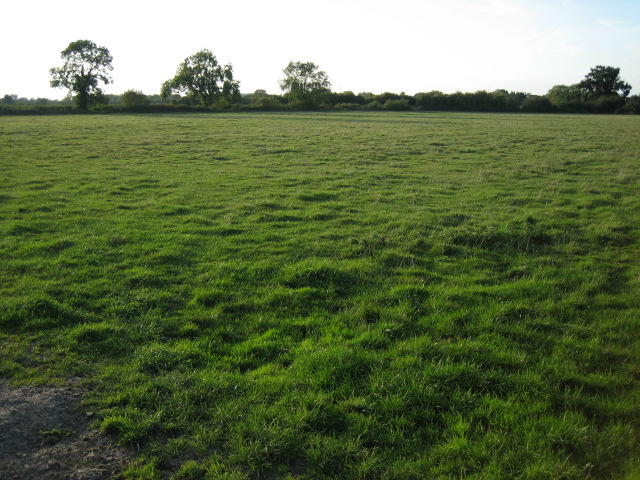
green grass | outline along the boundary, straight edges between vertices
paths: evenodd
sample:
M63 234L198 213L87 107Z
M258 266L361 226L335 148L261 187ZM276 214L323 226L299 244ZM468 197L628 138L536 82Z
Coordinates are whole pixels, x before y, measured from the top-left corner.
M22 117L0 119L0 375L17 383L45 383L80 376L93 391L88 401L103 430L141 450L124 475L128 478L303 479L541 479L632 478L635 459L640 457L640 117L449 114L343 114L257 114Z

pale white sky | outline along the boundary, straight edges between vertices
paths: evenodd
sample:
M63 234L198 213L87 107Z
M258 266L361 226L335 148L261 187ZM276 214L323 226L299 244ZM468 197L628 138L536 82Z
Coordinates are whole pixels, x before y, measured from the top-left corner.
M371 0L185 0L178 2L137 0L100 2L81 0L11 0L3 4L0 34L0 95L16 94L20 97L63 98L66 90L49 88L49 68L61 66L60 51L73 41L85 38L109 49L114 59L113 82L103 90L114 95L134 88L148 94L158 93L162 83L173 76L179 63L202 48L210 49L222 64L231 63L243 94L262 89L279 94L278 80L289 61L312 61L328 74L334 91L415 93L436 90L447 92L503 89L543 94L556 84L577 84L596 64L621 67L621 78L635 87L631 94L640 94L640 0L397 0L393 1Z

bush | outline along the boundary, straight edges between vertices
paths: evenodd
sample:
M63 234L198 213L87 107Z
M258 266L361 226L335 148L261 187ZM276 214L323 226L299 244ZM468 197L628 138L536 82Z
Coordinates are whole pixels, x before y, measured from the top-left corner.
M432 91L425 93L419 93L415 95L416 103L417 106L424 110L444 110L448 109L447 100L448 96L440 91Z
M350 91L346 91L341 93L331 93L328 99L330 104L336 106L340 104L352 104L363 105L368 102L366 100L362 94L357 95Z
M366 105L365 108L371 110L380 110L384 107L383 106L379 101L375 100Z
M625 99L617 95L613 95L611 96L602 96L597 98L593 103L593 108L595 113L613 113L617 110L625 105Z
M616 113L631 114L640 114L640 96L634 96L628 98L625 104L616 111Z
M128 90L121 95L120 102L125 108L137 107L141 106L148 105L150 102L146 95L140 91L132 90Z
M0 116L5 115L44 115L49 114L53 115L64 114L76 114L82 112L78 112L70 105L50 104L48 105L35 106L27 105L10 106L0 105Z
M585 101L581 99L577 98L569 101L563 102L557 104L552 102L561 111L566 111L580 113L591 113L593 110L593 104Z
M259 96L252 101L251 107L258 110L271 111L283 109L283 105L278 99L270 95L265 96Z
M339 103L333 106L334 109L344 111L350 111L357 110L361 109L361 105L356 103Z
M557 108L550 102L548 98L544 96L531 95L526 98L522 104L521 109L522 111L527 112L548 113L557 111Z
M384 102L383 109L391 111L406 111L411 109L408 99L389 99Z

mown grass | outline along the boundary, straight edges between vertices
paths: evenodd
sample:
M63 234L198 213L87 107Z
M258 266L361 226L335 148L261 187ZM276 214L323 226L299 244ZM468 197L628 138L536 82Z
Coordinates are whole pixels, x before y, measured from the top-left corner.
M639 243L640 119L633 117L347 113L341 114L226 114L214 115L25 117L0 119L0 262L1 268L0 375L18 382L47 382L82 376L93 391L90 402L103 430L140 449L137 460L123 475L127 478L204 478L559 479L620 478L631 475L640 452Z

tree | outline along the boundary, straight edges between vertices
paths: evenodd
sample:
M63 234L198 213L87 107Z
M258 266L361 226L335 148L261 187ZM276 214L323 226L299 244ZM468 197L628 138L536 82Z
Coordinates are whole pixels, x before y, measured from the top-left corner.
M560 108L575 111L586 111L589 109L589 105L585 103L583 97L584 97L582 89L577 85L556 85L547 92L546 96L552 104Z
M17 95L15 94L5 94L2 100L2 103L6 105L13 105L18 99Z
M576 85L566 86L568 85L556 85L548 91L546 95L552 103L559 105L577 101L580 101L582 96L582 92L581 88Z
M91 102L95 103L104 97L101 90L98 86L99 82L109 84L112 80L109 74L113 69L111 64L113 59L107 48L98 46L90 40L79 40L70 43L66 49L61 52L61 57L64 61L64 66L50 69L52 87L61 87L69 89L69 95L74 94L74 101L77 108L86 110Z
M280 80L279 84L281 89L285 92L290 101L305 107L311 107L317 104L321 94L328 92L331 86L328 76L324 71L320 71L314 63L310 62L289 62L288 66L283 70L284 78Z
M239 82L233 79L232 65L228 64L223 67L219 65L217 59L210 50L204 49L185 59L179 66L174 77L162 84L161 95L163 99L175 92L186 92L191 100L202 105L209 106L221 102L235 103L240 99Z
M595 98L603 96L621 96L626 99L632 88L629 84L621 80L619 75L620 69L608 66L596 66L595 68L591 68L589 74L586 75L584 80L577 84L577 85L587 97Z

